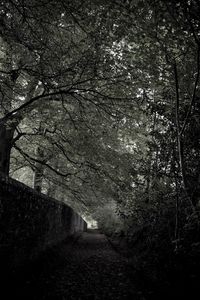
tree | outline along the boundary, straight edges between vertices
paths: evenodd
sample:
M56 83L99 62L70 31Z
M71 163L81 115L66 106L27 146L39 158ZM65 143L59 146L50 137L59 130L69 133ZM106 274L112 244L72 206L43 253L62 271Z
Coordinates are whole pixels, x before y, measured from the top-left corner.
M2 2L1 14L2 20L0 30L2 42L1 53L1 105L2 109L1 122L0 170L8 174L10 151L12 155L11 173L26 166L35 173L37 179L37 188L52 194L53 189L60 198L65 198L72 203L79 202L81 207L91 212L110 203L117 203L116 208L122 218L136 219L138 224L144 222L149 215L153 215L154 220L159 219L168 210L174 209L175 213L172 217L176 222L176 238L180 227L180 211L185 204L190 212L198 209L199 195L199 85L199 23L197 13L199 9L197 1L171 1L167 3L161 0L149 1L113 1L112 5L103 1L36 1L31 4L26 4L22 1L14 1Z
M44 102L49 101L54 103L58 102L62 103L64 109L64 103L73 102L77 105L82 106L82 110L89 104L99 109L103 109L109 113L111 109L111 102L116 98L112 86L120 82L120 76L117 74L111 76L112 67L110 64L110 56L107 49L103 50L103 45L108 42L103 31L97 32L102 21L96 21L97 18L104 15L105 8L101 7L96 11L97 5L87 3L80 8L78 3L52 2L48 4L44 1L35 1L31 5L20 2L20 4L11 1L2 5L1 15L2 13L1 33L3 45L2 55L3 59L1 72L2 76L2 103L3 113L1 121L2 127L7 133L12 127L12 134L1 134L2 139L1 144L5 145L1 150L1 171L8 173L9 159L10 150L5 150L11 148L13 137L16 127L26 116L31 111L43 105ZM90 17L86 20L83 17L83 13L88 12ZM94 30L93 25L96 28L94 37ZM110 86L110 91L108 92L108 86Z

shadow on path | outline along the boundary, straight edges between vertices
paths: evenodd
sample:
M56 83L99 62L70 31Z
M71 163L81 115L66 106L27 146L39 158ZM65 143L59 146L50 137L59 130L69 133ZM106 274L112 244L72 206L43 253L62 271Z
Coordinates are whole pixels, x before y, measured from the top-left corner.
M72 299L78 300L79 299L129 299L144 299L134 286L131 274L131 269L126 258L119 255L111 246L104 235L95 230L82 234L74 243L63 242L59 245L50 249L41 255L40 259L30 265L17 273L13 274L12 278L7 278L4 287L7 296L3 299L16 299L14 298L35 300L44 299L55 299L59 300Z

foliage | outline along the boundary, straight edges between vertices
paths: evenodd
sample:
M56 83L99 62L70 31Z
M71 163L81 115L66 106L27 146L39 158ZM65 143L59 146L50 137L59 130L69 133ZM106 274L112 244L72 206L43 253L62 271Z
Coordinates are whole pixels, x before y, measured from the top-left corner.
M168 247L177 251L184 248L188 228L196 225L199 218L199 197L200 193L199 162L199 131L199 98L200 53L199 10L198 1L164 1L160 0L148 1L126 1L116 0L111 3L104 1L40 1L36 0L29 3L22 1L2 1L0 11L1 17L0 30L1 42L0 55L1 105L1 126L14 127L15 134L12 140L12 150L10 175L21 179L25 167L31 184L31 175L38 172L42 174L40 180L42 191L69 203L86 214L94 215L101 227L109 234L122 229L131 241L136 231L148 227L153 245L162 236L167 237Z
M109 236L113 234L113 233L118 234L123 230L123 223L120 219L116 212L116 204L113 202L111 202L106 204L102 207L99 207L97 211L94 213L94 218L97 220L98 228L108 235Z

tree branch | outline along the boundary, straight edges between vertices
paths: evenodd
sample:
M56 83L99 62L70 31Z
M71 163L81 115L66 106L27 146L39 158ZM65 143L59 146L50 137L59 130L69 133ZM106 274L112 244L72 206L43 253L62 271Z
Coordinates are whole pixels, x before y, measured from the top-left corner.
M44 161L40 160L37 159L32 157L28 154L26 153L20 148L15 144L14 147L24 158L41 164L45 166L58 175L63 177L67 177L75 175L76 173L72 174L74 173L62 173L55 169Z

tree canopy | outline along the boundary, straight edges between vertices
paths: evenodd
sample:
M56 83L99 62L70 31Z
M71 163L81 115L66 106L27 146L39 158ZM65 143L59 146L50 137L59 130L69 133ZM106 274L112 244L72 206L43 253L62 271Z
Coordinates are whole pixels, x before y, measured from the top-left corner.
M198 14L200 10L198 1L158 0L151 1L137 0L127 1L117 0L110 2L102 1L38 0L32 1L10 0L1 2L0 11L0 98L1 104L0 119L0 170L17 178L32 186L33 174L35 188L70 204L87 213L92 214L97 218L103 218L103 209L113 212L114 227L128 221L128 225L156 221L165 211L172 210L175 229L175 240L179 236L181 228L179 213L183 208L192 213L198 209L200 188L199 171L199 112L200 29Z

